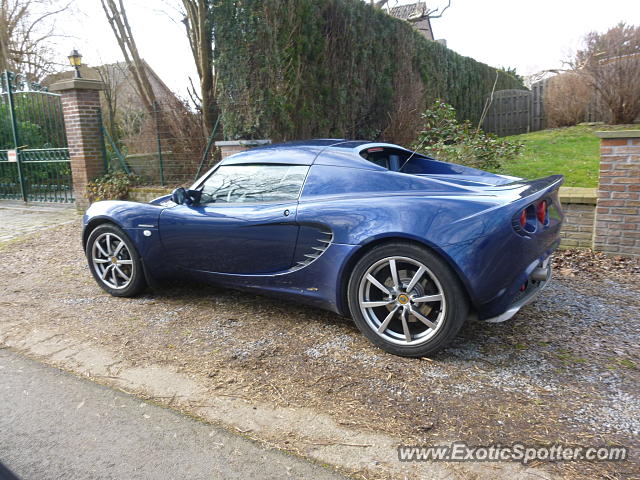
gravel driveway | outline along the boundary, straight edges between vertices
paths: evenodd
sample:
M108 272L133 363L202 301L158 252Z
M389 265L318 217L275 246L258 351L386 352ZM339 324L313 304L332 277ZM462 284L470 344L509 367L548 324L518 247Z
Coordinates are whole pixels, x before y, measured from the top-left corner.
M544 465L545 469L568 478L590 478L607 475L611 478L627 478L639 474L638 454L640 426L639 378L640 352L640 264L635 260L611 259L585 252L567 251L557 254L553 284L531 305L526 307L512 320L503 324L468 323L452 346L432 359L413 360L390 356L367 343L350 320L304 306L208 286L176 283L132 299L115 299L103 293L91 278L79 244L80 226L74 223L36 234L0 248L0 318L11 319L31 329L53 327L116 349L121 359L135 365L156 364L176 366L181 372L206 377L210 391L277 404L305 406L328 414L343 424L400 436L409 443L435 444L456 440L475 444L527 442L537 444L624 445L632 447L632 461L613 463L563 463Z

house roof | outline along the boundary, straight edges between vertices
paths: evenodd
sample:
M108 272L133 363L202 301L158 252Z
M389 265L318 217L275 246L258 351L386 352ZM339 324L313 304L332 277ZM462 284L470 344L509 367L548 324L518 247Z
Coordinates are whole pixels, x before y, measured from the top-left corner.
M428 17L428 9L426 3L422 2L417 3L397 6L389 9L389 14L394 17L403 20L410 22L415 21Z
M80 72L83 78L94 80L103 80L100 69L113 86L129 85L133 92L134 89L130 71L125 61L116 63L107 64L90 67L84 64L80 66ZM173 100L176 96L144 59L142 59L143 66L150 78L153 91L160 101ZM75 74L75 70L68 70L49 75L43 79L42 84L47 87L59 81L73 78Z
M426 38L433 41L434 37L430 22L429 9L425 2L421 1L413 4L403 5L390 8L387 13L394 17L409 23Z

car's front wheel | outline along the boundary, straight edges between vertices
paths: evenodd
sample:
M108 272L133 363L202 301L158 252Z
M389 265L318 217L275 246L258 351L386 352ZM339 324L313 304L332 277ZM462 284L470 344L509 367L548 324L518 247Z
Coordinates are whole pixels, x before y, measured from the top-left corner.
M450 343L459 331L468 315L468 300L457 276L442 259L427 249L408 243L395 242L376 247L362 257L353 269L348 287L348 297L350 310L357 326L373 343L392 354L410 357L419 357L433 354Z
M99 286L109 293L114 296L127 297L133 296L141 292L146 286L142 264L134 245L123 230L112 224L102 224L95 228L89 235L85 251L92 274Z

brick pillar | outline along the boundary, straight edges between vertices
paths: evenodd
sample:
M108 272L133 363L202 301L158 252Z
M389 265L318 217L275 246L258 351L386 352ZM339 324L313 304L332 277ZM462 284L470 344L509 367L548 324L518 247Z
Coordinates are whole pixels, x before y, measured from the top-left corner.
M62 105L71 163L74 195L77 209L83 211L88 207L89 203L86 193L86 184L97 177L104 173L104 143L101 126L100 91L105 87L102 82L94 80L73 78L75 79L65 80L52 84L49 90L60 92L62 97Z
M224 141L218 141L214 143L221 151L221 155L222 159L237 153L253 148L270 144L271 140L246 140Z
M596 132L597 136L601 138L601 147L600 174L595 223L594 249L612 254L640 256L640 130L628 130L626 131Z

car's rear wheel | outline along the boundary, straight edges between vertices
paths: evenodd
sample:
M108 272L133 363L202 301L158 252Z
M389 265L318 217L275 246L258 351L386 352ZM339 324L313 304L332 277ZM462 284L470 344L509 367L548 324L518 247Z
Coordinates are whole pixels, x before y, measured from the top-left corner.
M92 274L99 286L112 295L122 297L129 297L134 296L141 292L146 286L142 264L134 245L123 230L112 224L101 224L90 233L86 246L85 251Z
M443 260L429 250L413 244L394 242L376 247L362 257L353 269L348 286L348 297L350 310L357 326L373 343L392 354L410 357L427 356L440 350L450 343L459 331L468 315L468 300L457 276Z

